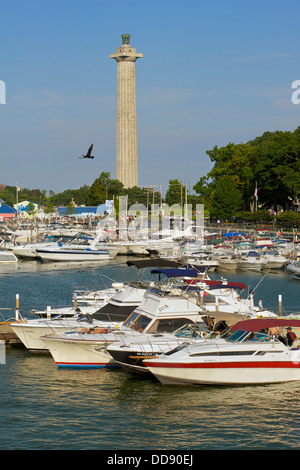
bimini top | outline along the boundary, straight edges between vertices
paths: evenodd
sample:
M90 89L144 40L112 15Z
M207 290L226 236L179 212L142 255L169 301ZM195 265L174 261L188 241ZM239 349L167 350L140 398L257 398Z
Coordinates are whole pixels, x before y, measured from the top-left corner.
M232 330L240 330L252 332L256 332L264 329L268 329L274 327L300 327L300 320L294 319L285 319L281 317L279 318L269 318L253 319L241 321L235 324L232 328Z
M134 266L138 269L146 268L149 267L173 267L175 268L180 266L181 265L177 262L172 260L162 259L156 259L146 258L148 259L144 259L129 261L126 262L127 266Z
M189 277L198 277L198 272L194 270L190 269L184 269L178 268L180 269L157 269L151 270L151 274L163 274L167 276L168 278Z

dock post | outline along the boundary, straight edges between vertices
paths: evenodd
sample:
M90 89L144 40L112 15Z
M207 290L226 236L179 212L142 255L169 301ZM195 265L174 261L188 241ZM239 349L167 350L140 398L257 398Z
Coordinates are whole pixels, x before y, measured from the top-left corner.
M51 319L51 306L47 306L47 319Z
M282 316L282 296L280 293L278 297L279 307L279 316Z
M15 317L16 321L19 321L19 294L16 294L16 302Z

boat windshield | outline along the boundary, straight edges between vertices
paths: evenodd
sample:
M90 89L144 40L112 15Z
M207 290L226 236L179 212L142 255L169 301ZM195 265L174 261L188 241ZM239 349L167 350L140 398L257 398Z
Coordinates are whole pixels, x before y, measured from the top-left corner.
M252 332L240 330L236 330L229 334L225 339L230 342L242 342L246 340L246 341L255 342L266 342L273 341L276 339L266 334L258 332Z
M143 331L149 323L150 323L151 319L143 315L140 315L134 312L133 312L124 323L124 326L128 327L134 330L141 331Z
M203 329L203 324L191 323L185 323L183 326L174 331L173 332L174 335L178 337L189 337L193 338L198 337L209 337L212 332L209 332L205 329Z

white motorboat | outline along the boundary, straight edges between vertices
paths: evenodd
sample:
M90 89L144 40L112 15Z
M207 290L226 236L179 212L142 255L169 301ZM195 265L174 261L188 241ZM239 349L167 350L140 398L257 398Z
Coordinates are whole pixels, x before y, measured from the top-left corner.
M0 263L14 263L18 262L18 258L9 250L5 248L3 248L3 246L5 243L5 239L0 239Z
M100 239L100 233L94 237L90 234L86 234L79 232L73 239L72 241L66 243L62 242L58 242L57 244L42 246L37 246L35 249L36 254L44 261L51 261L78 262L91 261L93 262L106 260L114 258L118 254L118 249L112 245L104 243Z
M247 287L242 283L236 283L224 281L213 281L206 279L201 281L195 280L184 280L192 286L198 285L199 290L196 295L198 296L197 302L200 308L201 318L201 323L197 322L197 326L195 329L195 324L188 324L173 332L173 337L164 338L163 332L156 336L146 333L137 338L131 338L126 336L120 341L109 346L107 350L120 365L125 369L132 372L146 373L147 371L143 363L145 357L160 355L163 351L170 350L172 344L174 348L183 342L191 342L200 337L210 337L229 327L241 319L254 318L277 318L276 314L266 309L261 309L255 306L253 299L242 299L239 292Z
M200 249L196 250L197 243L193 245L193 244L182 245L182 255L181 260L188 264L201 266L205 267L207 271L213 271L217 269L220 263L212 256L211 252Z
M44 261L61 261L76 262L89 261L96 262L110 259L109 251L104 249L100 249L89 246L80 245L76 246L72 246L62 245L64 246L37 248L36 252L40 257Z
M300 279L300 261L296 261L296 260L287 264L286 269L287 272L291 274L293 278L298 279Z
M226 338L200 341L192 343L186 346L182 345L175 350L158 357L144 360L144 364L149 370L162 384L185 385L239 385L280 383L300 380L300 347L288 347L281 341L273 336L268 335L260 332L276 326L283 328L288 326L295 327L300 327L300 320L285 319L281 318L274 319L252 319L239 322L232 327L232 331Z
M215 256L215 260L218 261L218 265L217 269L224 270L230 270L230 271L234 270L234 271L238 269L238 262L235 255L231 254L221 254L217 256Z
M41 311L34 311L34 314L44 318L34 319L21 319L17 322L11 324L12 329L28 350L34 351L47 350L45 343L40 340L40 336L53 334L55 332L64 332L72 329L79 330L85 327L87 328L101 325L103 321L122 323L134 310L140 303L149 285L149 281L140 281L123 284L113 283L111 288L108 288L93 294L89 291L90 305L89 309L77 305L70 308L60 309L51 308ZM167 265L176 265L178 264L164 260L149 260L151 259L132 262L127 262L128 266L135 266L139 271L150 266ZM78 291L76 291L76 301L81 300L86 300L83 293L81 299Z
M18 258L11 252L7 250L0 248L0 264L5 263L16 263L18 262Z
M185 291L174 288L166 287L160 288L153 283L146 292L142 301L128 317L123 323L120 329L121 334L125 337L139 336L143 333L149 333L156 335L163 333L170 333L187 323L194 323L199 320L205 328L205 324L201 319L200 308L197 304L195 294L188 298L188 291L192 291L186 284ZM85 330L81 333L75 332L67 332L57 335L49 335L41 337L54 359L58 367L110 367L112 363L112 356L108 355L106 349L108 344L120 340L120 334L116 335L115 329L109 331L105 335L97 331L97 334L87 335ZM191 270L180 270L185 273L191 274Z
M67 315L69 309L56 310L57 315L53 317L53 309L44 311L44 318L20 320L11 324L12 329L28 350L35 351L47 350L45 343L40 340L41 336L72 330L82 330L83 328L102 327L105 321L105 327L108 325L119 326L137 306L141 301L147 287L135 286L128 284L109 299L105 300L99 305L99 303L85 307L80 306L80 308L73 309L74 315ZM51 317L47 317L47 313L52 313Z
M238 269L243 270L259 271L263 270L266 264L266 261L260 257L258 253L255 251L250 251L245 255L240 256L242 257L238 257Z
M265 269L281 269L288 263L288 259L284 256L279 253L278 251L273 249L274 250L262 251L260 253L261 259L265 261L266 262L263 267Z
M210 317L210 321L212 321L212 325L201 322L197 324L186 324L171 334L162 333L156 334L144 333L136 337L131 337L127 335L112 343L107 347L107 351L120 366L127 371L136 374L148 374L149 370L145 366L143 361L149 358L158 356L176 348L183 343L186 344L203 339L211 338L219 335L220 331L226 328L226 324L234 323L244 317L248 318L248 315L236 314L220 314L214 313L214 317Z
M65 237L61 237L57 236L58 237L49 236L40 241L41 242L19 244L11 246L10 249L18 258L25 259L40 259L40 257L35 250L41 248L56 247L56 249L59 245L59 243L65 243L74 239L74 236Z

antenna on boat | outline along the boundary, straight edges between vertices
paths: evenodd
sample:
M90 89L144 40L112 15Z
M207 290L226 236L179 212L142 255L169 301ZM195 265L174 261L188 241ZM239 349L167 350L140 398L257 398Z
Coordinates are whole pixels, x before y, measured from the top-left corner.
M249 298L250 294L253 294L257 288L267 275L270 271L270 269L267 270L267 271L255 287L255 288L250 290L252 291L248 293L248 297L246 298Z

